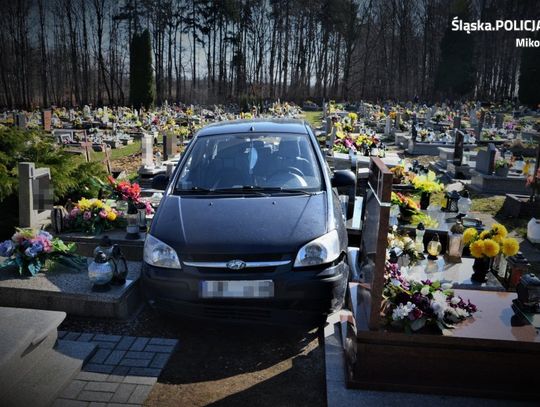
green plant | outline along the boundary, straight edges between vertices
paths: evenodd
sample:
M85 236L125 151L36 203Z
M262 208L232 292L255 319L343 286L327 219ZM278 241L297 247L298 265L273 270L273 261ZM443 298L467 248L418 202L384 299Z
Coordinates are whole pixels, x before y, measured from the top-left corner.
M495 161L495 168L506 168L510 167L510 163L508 160L504 159L499 159Z
M91 176L105 177L105 171L103 165L98 162L85 162L79 157L71 154L54 144L50 138L38 131L25 131L13 128L2 128L0 132L0 201L4 201L9 197L17 193L18 183L17 166L18 162L26 161L35 163L36 167L50 167L55 202L63 202L68 198L77 199L83 196L87 197L96 196L99 191L92 184L90 180Z

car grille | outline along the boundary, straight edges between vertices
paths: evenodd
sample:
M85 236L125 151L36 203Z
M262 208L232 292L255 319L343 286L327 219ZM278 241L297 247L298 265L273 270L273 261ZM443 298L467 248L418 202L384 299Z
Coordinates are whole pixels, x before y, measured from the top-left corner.
M194 254L182 255L182 261L185 266L196 268L198 272L205 274L212 273L250 273L270 273L279 270L283 270L292 266L291 254L264 254ZM240 260L246 263L246 267L239 269L231 269L227 267L227 263L232 260Z

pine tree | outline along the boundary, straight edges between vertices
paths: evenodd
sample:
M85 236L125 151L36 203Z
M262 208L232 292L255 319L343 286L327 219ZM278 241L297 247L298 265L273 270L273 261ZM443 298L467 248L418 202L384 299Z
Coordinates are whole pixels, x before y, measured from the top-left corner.
M534 107L540 105L540 48L531 47L522 49L519 80L519 99L521 103ZM533 38L534 40L538 38Z
M152 58L151 39L149 31L145 30L141 34L135 33L131 42L130 59L130 98L131 102L135 108L139 108L143 106L147 108L151 106L155 103L155 87L152 64Z
M474 36L470 35L463 31L452 31L450 21L440 45L441 51L441 56L435 80L435 89L444 97L448 97L452 98L465 96L473 92L474 88L474 80L475 68L473 60L474 54ZM470 4L470 0L457 0L454 4L454 11L451 15L452 18L456 16L463 21L471 21Z

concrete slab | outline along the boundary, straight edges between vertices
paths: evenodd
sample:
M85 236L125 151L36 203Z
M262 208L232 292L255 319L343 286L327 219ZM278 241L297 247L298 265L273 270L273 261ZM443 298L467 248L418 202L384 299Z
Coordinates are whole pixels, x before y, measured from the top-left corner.
M79 272L52 272L40 273L34 277L22 278L16 271L10 272L5 272L0 275L0 306L17 307L63 311L72 315L100 317L126 318L139 306L141 299L139 289L139 280L142 263L128 260L128 274L126 283L122 286L111 286L110 291L98 292L92 291L92 286L85 271Z

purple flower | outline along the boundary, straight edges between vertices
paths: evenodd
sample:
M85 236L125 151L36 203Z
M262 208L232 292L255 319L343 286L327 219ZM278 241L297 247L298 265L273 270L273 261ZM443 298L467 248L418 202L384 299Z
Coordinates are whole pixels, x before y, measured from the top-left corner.
M91 218L91 212L87 211L85 211L83 215L83 219L86 220L90 220Z
M42 230L41 229L38 233L38 236L40 236L50 241L51 239L52 241L53 237L49 232Z
M41 252L43 251L43 245L39 242L35 242L37 243L34 243L26 249L24 253L28 257L34 258L35 257Z
M3 257L10 257L13 253L15 249L15 246L12 240L6 240L0 244L0 256Z

